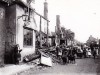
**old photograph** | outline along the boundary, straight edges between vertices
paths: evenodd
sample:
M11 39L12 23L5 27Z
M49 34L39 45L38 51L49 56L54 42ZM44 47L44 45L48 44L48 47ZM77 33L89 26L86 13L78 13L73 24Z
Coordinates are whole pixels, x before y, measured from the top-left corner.
M100 0L0 0L0 75L100 75L100 23Z

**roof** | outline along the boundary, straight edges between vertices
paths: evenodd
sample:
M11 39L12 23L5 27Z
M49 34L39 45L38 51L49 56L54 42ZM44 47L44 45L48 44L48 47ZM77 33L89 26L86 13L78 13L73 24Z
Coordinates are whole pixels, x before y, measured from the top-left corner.
M14 4L18 4L24 7L28 7L28 4L21 0L0 0L0 2L5 3L3 4L9 5L9 6ZM35 10L31 7L30 5L30 9Z
M4 4L8 5L8 4L10 5L8 6L15 4L17 4L23 7L27 7L28 9L28 7L33 11L39 16L49 22L51 22L43 16L36 12L35 9L34 10L31 6L29 7L27 3L26 3L21 0L0 0L0 2L4 3ZM10 4L9 4L9 1L11 1Z

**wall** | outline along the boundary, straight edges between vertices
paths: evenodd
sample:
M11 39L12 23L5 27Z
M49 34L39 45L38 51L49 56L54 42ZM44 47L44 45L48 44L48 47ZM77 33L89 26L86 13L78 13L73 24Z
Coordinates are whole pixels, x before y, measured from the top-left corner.
M23 37L24 39L23 34L23 29L24 23L22 19L23 18L21 18L17 20L18 17L23 15L24 13L24 12L23 8L18 5L16 5L16 43L20 45L21 50L22 48L21 56L22 54L22 58L26 55L27 55L31 54L35 52L35 33L34 29L37 29L36 28L32 17L31 19L31 23L26 27L32 28L33 30L33 46L29 46L27 47L23 46Z
M7 36L6 41L6 45L7 51L10 51L10 47L14 45L16 42L16 11L15 7L17 6L13 5L6 8L6 20L8 24L6 24L7 34L6 38Z
M23 18L19 16L22 16L24 13L24 11L22 7L16 4L12 5L8 7L6 7L6 25L5 23L6 27L6 33L7 31L6 36L6 40L5 38L6 42L6 45L4 45L1 47L5 46L5 51L6 49L5 54L6 54L5 59L9 59L4 62L8 63L12 63L11 59L12 61L12 55L11 57L12 53L11 55L13 48L12 50L13 45L18 44L19 44L20 48L21 50L22 48L21 56L22 54L22 58L26 55L30 54L35 52L35 32L33 29L33 46L29 47L24 47L23 44L23 27L24 23L22 19ZM30 28L35 29L36 29L34 24L33 19L31 23L29 26ZM2 27L0 27L1 29L3 27L4 29L3 25Z
M1 66L4 62L4 58L5 48L5 35L6 31L5 24L5 9L4 5L0 4L0 64Z
M3 62L8 63L14 63L12 61L13 57L12 56L12 52L13 48L12 48L16 43L16 8L15 10L16 6L14 5L10 6L8 7L7 5L6 7L6 17L5 15L6 19L5 24L6 22L5 26L6 28L6 33L5 46L5 61Z
M9 64L11 61L11 56L12 46L16 44L20 44L19 45L22 50L21 55L22 53L22 57L24 57L26 55L31 54L35 52L35 33L34 29L36 29L36 27L34 23L33 18L31 20L31 24L30 22L29 28L32 28L33 30L33 46L29 47L24 47L23 44L23 27L24 23L22 19L23 18L18 19L17 20L18 16L22 16L24 13L24 11L22 7L16 4L9 6L9 7L3 4L0 4L0 65L4 63L4 59L8 59L7 60ZM5 58L4 57L5 55ZM6 63L6 60L5 61Z

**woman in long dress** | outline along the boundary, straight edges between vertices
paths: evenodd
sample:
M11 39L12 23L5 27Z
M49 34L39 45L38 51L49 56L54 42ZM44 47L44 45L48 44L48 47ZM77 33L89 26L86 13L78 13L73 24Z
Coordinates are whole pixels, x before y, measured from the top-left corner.
M92 54L91 55L91 50L92 49L88 48L88 53L87 51L88 55L89 59L90 58Z

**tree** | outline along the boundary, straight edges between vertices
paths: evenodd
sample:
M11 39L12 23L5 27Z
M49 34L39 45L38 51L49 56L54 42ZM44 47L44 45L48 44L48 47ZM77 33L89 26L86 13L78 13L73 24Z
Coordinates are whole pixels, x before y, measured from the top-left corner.
M74 40L75 34L75 33L70 30L66 30L66 31L65 35L66 33L66 38L72 41Z
M90 36L86 42L86 43L89 47L91 44L96 44L97 43L97 39L95 38L91 35Z
M30 4L35 2L35 0L27 0L27 3Z
M67 30L65 27L61 27L61 35L64 39L68 39L73 41L75 36L75 33L73 32L69 29Z

